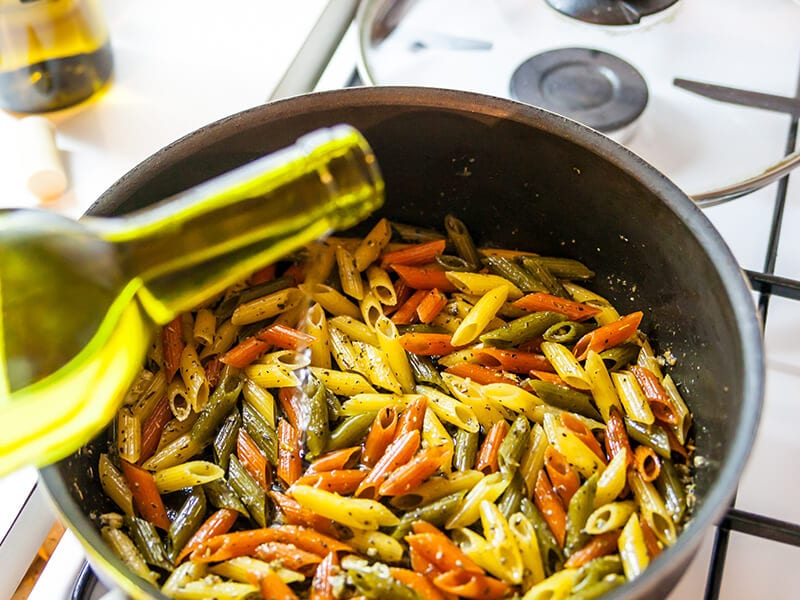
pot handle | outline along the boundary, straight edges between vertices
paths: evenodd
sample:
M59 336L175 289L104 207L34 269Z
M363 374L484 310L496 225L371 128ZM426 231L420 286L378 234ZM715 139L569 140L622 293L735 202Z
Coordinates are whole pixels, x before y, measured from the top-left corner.
M788 155L762 172L745 180L706 192L690 196L700 208L706 208L718 205L751 193L779 179L796 167L800 166L800 150Z

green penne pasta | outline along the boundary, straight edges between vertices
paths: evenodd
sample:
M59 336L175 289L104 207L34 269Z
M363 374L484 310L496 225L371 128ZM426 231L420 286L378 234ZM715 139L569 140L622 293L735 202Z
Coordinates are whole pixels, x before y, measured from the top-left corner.
M130 516L125 518L125 524L130 534L130 536L146 563L167 570L173 569L173 562L167 556L164 546L154 525L147 520Z
M267 507L265 494L258 484L244 468L235 455L231 455L229 465L228 475L230 486L246 507L250 516L260 527L267 527Z
M100 532L103 539L117 556L121 559L132 572L146 580L154 584L157 582L157 575L148 568L147 564L134 543L123 531L109 527L102 527Z
M584 530L588 519L593 512L598 476L597 473L588 478L572 496L567 507L567 519L565 548L565 553L568 557L584 546L590 539L589 534Z
M213 454L215 463L219 465L223 470L227 469L230 456L236 447L237 443L239 430L241 426L242 422L241 416L238 410L233 410L221 425L213 442Z
M188 496L172 521L167 535L168 543L168 556L171 562L175 563L180 552L189 540L204 522L206 513L206 497L201 487L195 487Z
M480 336L480 341L488 345L500 347L508 347L518 345L528 340L542 335L547 329L556 324L566 320L564 316L558 313L542 311L524 316L514 320L499 328L485 333Z

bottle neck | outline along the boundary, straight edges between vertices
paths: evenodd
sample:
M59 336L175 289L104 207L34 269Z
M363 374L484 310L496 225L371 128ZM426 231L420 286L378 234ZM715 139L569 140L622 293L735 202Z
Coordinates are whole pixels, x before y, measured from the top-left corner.
M181 312L190 309L261 267L334 230L352 226L380 206L383 200L383 182L371 150L359 133L346 125L307 134L291 147L250 163L146 209L122 218L86 220L85 224L118 248L121 265L130 278L141 282L138 295L143 307L156 324L164 324Z

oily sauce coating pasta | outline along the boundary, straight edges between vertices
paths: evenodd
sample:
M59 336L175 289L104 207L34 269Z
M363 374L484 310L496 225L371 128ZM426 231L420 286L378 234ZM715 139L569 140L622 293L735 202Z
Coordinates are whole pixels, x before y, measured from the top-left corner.
M172 597L357 599L596 597L639 576L676 538L692 509L688 491L691 415L675 382L664 371L641 328L642 312L619 315L611 302L588 289L593 272L576 260L501 249L478 249L464 224L451 214L444 224L446 235L381 220L364 239L334 238L313 244L290 260L267 266L214 301L176 318L156 337L145 367L118 413L109 450L98 459L101 488L121 512L101 516L102 537L133 570Z

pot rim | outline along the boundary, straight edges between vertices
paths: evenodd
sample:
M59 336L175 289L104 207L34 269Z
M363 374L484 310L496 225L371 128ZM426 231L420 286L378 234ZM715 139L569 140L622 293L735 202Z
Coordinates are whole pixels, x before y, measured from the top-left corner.
M254 123L265 123L338 107L352 108L382 106L407 107L411 109L441 109L515 121L569 141L598 155L650 189L685 225L713 262L734 312L743 349L742 361L744 366L743 398L735 437L728 456L709 492L674 544L636 580L609 594L607 598L645 597L658 589L659 583L691 560L708 528L721 520L733 497L741 474L753 444L762 406L765 374L762 329L747 280L729 248L713 225L691 199L667 177L636 154L596 131L554 113L514 101L471 92L408 86L380 86L337 90L300 95L242 111L195 130L153 154L120 178L89 209L86 215L107 215L119 208L121 201L146 181L170 167L176 159L196 152L209 144L231 137ZM139 581L103 543L95 525L73 500L55 465L41 469L41 477L64 521L90 551L90 560L113 574L116 585L123 583L125 591L135 596L143 593L134 581Z

